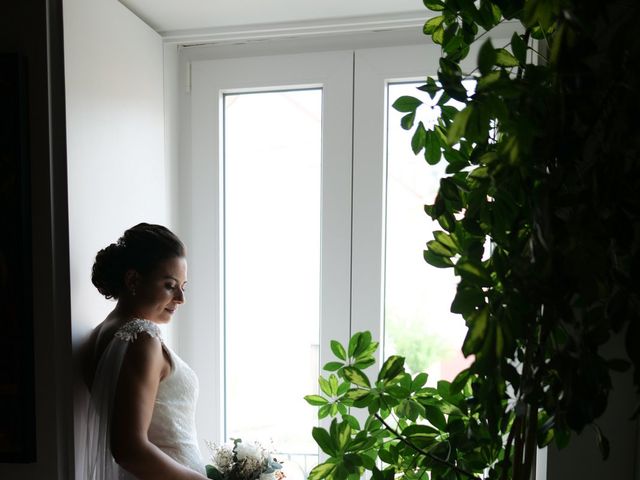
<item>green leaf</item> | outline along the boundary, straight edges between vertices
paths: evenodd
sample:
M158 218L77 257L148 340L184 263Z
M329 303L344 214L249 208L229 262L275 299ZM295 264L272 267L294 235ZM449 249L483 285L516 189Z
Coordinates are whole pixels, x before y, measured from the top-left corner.
M337 435L336 439L339 451L343 451L351 439L351 432L352 430L348 422L344 421L337 424Z
M341 396L343 395L349 390L350 386L349 382L347 382L345 381L340 384L337 390L337 396Z
M346 361L346 352L344 348L341 344L341 343L335 340L331 340L331 349L335 356L341 360Z
M478 67L480 72L483 76L488 74L497 61L497 55L496 50L493 45L490 37L483 44L479 50L478 59Z
M431 99L434 99L440 88L437 84L433 77L427 77L426 83L418 88L418 90L425 92L429 95Z
M431 35L440 27L444 20L444 16L440 16L434 17L426 21L423 28L423 33L426 35Z
M308 395L303 398L309 403L309 404L315 406L320 406L325 405L329 402L328 401L327 399L321 396L317 395Z
M327 454L331 456L337 456L338 450L335 440L331 437L328 431L321 427L313 427L312 432L312 436L320 448Z
M434 237L436 241L455 253L459 251L459 248L456 242L451 235L439 230L433 232Z
M449 212L445 212L441 215L436 218L441 227L450 232L453 232L455 229L456 221L454 215Z
M370 388L370 384L369 380L365 374L359 369L352 366L346 366L343 371L344 378L351 382L351 383L359 386L364 387Z
M432 437L438 435L438 431L432 427L425 425L418 424L414 424L408 426L402 430L402 434L407 437L413 438L423 436L428 436Z
M427 136L427 132L425 129L422 121L420 121L412 137L411 144L412 149L414 154L417 155L425 147L425 143Z
M466 316L485 303L485 297L483 291L479 288L462 287L459 285L457 289L456 295L451 305L451 313L458 313Z
M331 463L325 462L314 467L311 471L308 476L308 480L320 480L328 477L335 471L336 467L336 463Z
M404 130L410 130L413 126L416 114L415 112L411 112L402 117L400 122L401 126Z
M427 382L428 378L428 374L425 372L421 372L413 378L411 385L411 392L415 392L422 388Z
M424 5L430 10L435 11L440 11L444 10L445 6L443 2L440 0L423 0Z
M363 359L356 362L351 366L353 366L362 370L367 368L372 365L375 364L375 358L371 357L366 357L368 358L363 358Z
M462 352L465 357L477 353L481 348L484 342L486 334L488 330L489 318L489 311L488 306L486 306L473 314L469 319L470 326L462 347Z
M503 67L514 67L519 65L518 60L509 52L505 49L496 49L496 65Z
M343 420L347 422L351 427L354 430L360 430L360 425L358 421L354 416L347 414L343 416Z
M224 477L223 477L222 473L218 470L212 465L206 465L205 470L206 468L206 474L207 478L214 480L223 480Z
M392 106L394 109L400 112L415 112L418 107L424 102L414 97L410 96L402 96L395 100Z
M444 415L437 407L433 406L424 406L424 416L433 426L442 431L445 431L447 426L447 422Z
M441 155L441 146L438 134L434 130L425 131L425 137L424 141L425 151L425 159L429 165L436 165L440 161Z
M402 356L393 355L386 359L381 368L377 380L380 381L389 382L395 379L399 374L404 373L404 362L405 360Z
M324 365L323 369L327 371L336 371L343 367L344 365L343 363L339 362L329 362Z
M334 397L338 395L338 379L335 374L331 374L329 378L329 381L330 395Z
M362 400L368 396L370 392L369 390L363 389L352 389L345 393L344 398L351 401L356 402L354 401Z
M442 244L434 240L428 242L427 245L428 250L432 252L437 255L445 257L451 257L455 254L451 250Z
M318 419L322 419L328 416L331 410L332 404L328 404L321 406L318 411Z
M329 381L327 381L324 377L320 376L318 380L318 382L323 393L324 393L329 396L333 396L331 389Z
M514 56L518 61L520 65L524 65L526 62L526 58L527 46L525 42L521 36L516 32L514 32L511 39L511 48Z
M374 351L377 346L377 342L372 342L372 337L371 332L367 331L362 331L358 336L355 347L352 351L351 346L349 346L350 356L354 357L358 360L362 360L370 356L371 351Z
M425 250L423 253L424 260L429 264L437 268L448 268L454 265L450 258L441 256L436 254L430 250Z
M562 449L566 447L570 440L571 434L571 430L557 427L554 430L554 436L558 449Z
M467 368L458 373L451 383L450 388L450 393L456 394L462 391L467 383L469 378L470 378L471 374L470 370Z
M464 109L457 113L454 119L453 123L448 132L447 141L449 145L453 145L458 142L458 140L464 136L467 126L470 117L473 110L473 105L469 103Z
M445 31L441 24L433 32L431 36L434 43L441 45L443 44L445 35Z
M460 260L456 265L455 270L458 275L480 286L490 286L492 283L491 277L485 267L481 263L468 260Z

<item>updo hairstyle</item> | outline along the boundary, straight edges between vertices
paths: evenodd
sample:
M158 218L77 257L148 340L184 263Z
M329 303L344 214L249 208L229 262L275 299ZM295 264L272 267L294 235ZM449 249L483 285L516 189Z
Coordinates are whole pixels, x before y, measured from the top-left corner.
M99 251L93 264L91 280L100 293L108 299L112 298L118 299L125 289L124 277L126 272L132 269L142 275L149 273L161 262L171 258L182 257L186 256L186 250L179 238L164 226L145 223L141 223L125 231L124 235L116 242Z

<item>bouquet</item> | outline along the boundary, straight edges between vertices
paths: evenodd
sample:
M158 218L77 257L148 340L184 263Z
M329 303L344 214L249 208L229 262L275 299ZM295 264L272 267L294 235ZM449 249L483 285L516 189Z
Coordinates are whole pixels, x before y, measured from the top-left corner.
M214 480L283 480L285 476L281 471L282 465L260 443L243 443L241 439L233 439L233 446L226 444L219 446L207 441L211 454L212 464L206 466L207 478Z

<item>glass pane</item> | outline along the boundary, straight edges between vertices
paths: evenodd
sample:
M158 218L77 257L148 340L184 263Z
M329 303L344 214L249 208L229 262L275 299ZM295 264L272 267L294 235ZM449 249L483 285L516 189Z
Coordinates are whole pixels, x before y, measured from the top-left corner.
M405 83L388 85L388 110L386 231L385 322L384 355L400 354L406 358L406 366L414 373L425 371L429 373L429 385L434 385L440 379L452 380L470 362L459 352L467 330L461 316L450 313L450 306L455 294L457 282L452 269L438 269L427 264L422 258L426 242L433 239L432 231L442 228L424 213L424 205L433 203L446 164L444 160L433 167L425 162L423 154L414 155L411 149L412 132L403 130L400 125L401 114L390 106L399 96L408 95L420 98L425 104L419 109L416 124L421 120L427 129L433 128L439 113L435 103L427 94L416 89L421 83Z
M285 454L304 468L306 462L317 461L317 447L310 434L312 427L317 424L316 410L307 405L302 397L317 390L319 352L320 201L321 169L321 113L322 93L320 89L225 95L224 100L225 303L226 355L226 437L256 441Z

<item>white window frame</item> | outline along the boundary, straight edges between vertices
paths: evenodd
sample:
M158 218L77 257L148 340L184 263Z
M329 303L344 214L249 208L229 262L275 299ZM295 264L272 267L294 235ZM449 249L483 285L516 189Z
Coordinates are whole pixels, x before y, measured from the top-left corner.
M349 335L349 303L351 275L350 259L351 245L351 210L349 206L351 201L351 122L353 101L351 84L352 52L323 52L310 55L301 54L199 61L191 63L191 105L190 124L199 127L191 129L190 204L186 235L191 262L189 271L190 295L184 310L190 320L188 328L180 331L180 350L199 376L201 388L197 420L200 437L218 442L224 440L224 378L223 283L223 185L222 144L219 134L222 124L222 100L225 93L233 93L319 87L323 88L322 181L323 189L330 188L332 194L323 194L321 202L320 363L329 361L331 354L328 342L333 339L347 340Z
M189 247L190 301L182 308L188 324L178 327L179 350L199 376L201 387L197 421L200 438L218 442L224 440L224 345L222 291L223 269L221 235L223 225L221 143L218 137L222 118L222 98L225 93L315 87L323 87L322 185L332 185L330 196L323 189L321 230L320 367L334 358L328 345L331 338L346 342L355 331L370 330L375 339L382 342L384 315L384 278L386 170L386 131L387 87L389 83L421 80L437 71L440 47L421 39L422 44L403 44L399 46L320 51L312 45L311 52L279 55L272 54L213 59L211 54L193 57L187 64L191 83L183 111L187 134L182 137L186 145L182 164L181 231ZM539 452L538 478L546 478L545 452ZM468 65L475 61L477 45L468 56ZM285 44L285 51L295 50L294 41ZM379 348L378 362L383 350Z

